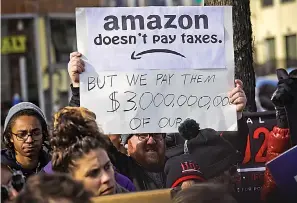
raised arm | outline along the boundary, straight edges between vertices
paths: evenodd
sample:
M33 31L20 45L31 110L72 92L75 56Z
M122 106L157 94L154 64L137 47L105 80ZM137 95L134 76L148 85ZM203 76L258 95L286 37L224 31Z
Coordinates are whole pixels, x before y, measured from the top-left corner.
M72 94L71 99L69 103L69 106L73 106L77 107L80 106L80 102L79 85L79 74L81 74L85 69L83 60L81 58L82 54L78 52L74 52L70 54L70 59L68 65L68 71L71 81L71 90Z
M242 159L243 161L247 142L247 138L249 130L247 124L244 119L242 115L242 111L244 110L247 101L246 96L243 90L243 84L241 80L236 79L235 82L235 88L234 88L230 91L228 95L231 103L235 105L236 105L237 116L238 122L238 130L236 131L227 131L222 133L222 137L223 137L231 143L235 149L237 149L241 154Z

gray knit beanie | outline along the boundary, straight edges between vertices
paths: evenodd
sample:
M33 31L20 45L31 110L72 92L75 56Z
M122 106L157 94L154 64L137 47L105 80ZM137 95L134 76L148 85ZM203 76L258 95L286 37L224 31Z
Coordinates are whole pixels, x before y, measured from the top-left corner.
M10 108L10 109L6 117L4 127L4 133L6 129L8 124L14 115L24 110L32 110L34 111L42 117L46 123L46 119L43 113L39 107L32 103L28 102L23 102L19 103Z

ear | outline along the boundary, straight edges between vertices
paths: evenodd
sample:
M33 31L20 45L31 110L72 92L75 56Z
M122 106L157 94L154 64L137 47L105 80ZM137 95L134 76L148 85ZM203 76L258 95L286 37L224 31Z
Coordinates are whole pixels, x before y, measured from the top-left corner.
M284 69L277 69L276 72L278 79L278 80L287 79L289 78L289 76L286 70Z
M10 142L13 143L13 139L11 135L10 138Z
M297 80L297 69L296 69L292 71L291 71L289 75L290 78L296 78Z

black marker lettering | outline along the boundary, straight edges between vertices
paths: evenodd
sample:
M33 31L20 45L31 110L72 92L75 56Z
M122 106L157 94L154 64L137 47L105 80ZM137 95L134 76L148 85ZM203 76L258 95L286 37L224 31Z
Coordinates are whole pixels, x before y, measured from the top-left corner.
M192 106L197 102L198 98L196 96L192 95L190 95L187 101L188 106ZM193 102L189 102L192 97L194 100Z
M146 124L150 123L150 118L143 118L143 128Z
M146 77L144 77L148 74L142 74L140 77L140 86L144 86L147 85L146 81Z
M132 118L130 121L129 125L131 130L135 130L139 128L141 125L141 119L134 117L136 118ZM137 121L138 123L139 124L136 123Z
M210 75L212 76L207 76L207 77L204 82L204 83L208 82L209 83L212 79L212 82L215 82L215 75Z
M176 128L180 126L179 125L182 121L182 119L178 117L177 119L176 117Z
M161 93L157 93L154 97L153 101L155 106L155 107L159 107L164 101L164 97ZM158 103L160 104L156 104L157 97L158 95L161 99L162 100Z
M187 97L184 95L180 95L177 100L177 104L180 106L183 106L187 101ZM184 98L184 101L181 103L179 102L181 98Z
M175 98L175 95L173 94L167 94L164 100L165 107L166 106L170 106L173 102ZM169 97L169 102L167 102L167 97ZM170 98L171 95L171 100Z
M113 83L113 77L117 76L118 75L109 75L106 77L110 77L110 87L112 87Z
M124 112L128 111L135 110L136 107L137 109L136 104L136 103L133 99L135 98L137 94L134 92L128 91L123 92L126 94L128 93L132 94L132 97L126 101L129 103L132 103L134 105L129 109L125 109Z
M153 101L153 94L150 92L144 92L141 96L139 100L139 106L142 110L146 110L148 107L149 109L149 107ZM147 99L143 98L147 95L149 95L149 99ZM148 103L146 104L147 103L143 104L141 103L146 102Z
M161 129L162 128L166 127L168 124L168 118L164 117L163 117L159 120L158 125Z
M95 78L93 77L88 77L88 91L90 91L95 88L96 84L95 86ZM92 86L90 89L90 84L92 84ZM91 82L90 80L91 78Z
M133 73L131 80L129 80L129 76L127 75L126 75L129 86L133 85L132 84L133 82L135 86L138 80L139 76L138 73L136 78L134 74Z
M190 74L183 74L180 76L184 76L184 84L186 84L186 80L187 76L192 75Z

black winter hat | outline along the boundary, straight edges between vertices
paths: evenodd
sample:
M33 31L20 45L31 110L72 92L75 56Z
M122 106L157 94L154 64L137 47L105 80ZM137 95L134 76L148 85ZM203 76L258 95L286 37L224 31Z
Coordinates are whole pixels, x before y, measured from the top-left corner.
M226 140L216 131L212 129L202 129L199 133L194 139L188 140L187 145L188 151L195 159L201 168L202 173L204 174L207 179L215 177L219 175L230 168L238 163L240 159L240 154L231 144L231 143Z
M201 168L201 171L204 175L206 179L215 177L219 175L230 168L238 163L240 159L240 154L227 140L220 136L218 132L212 129L200 129L198 124L192 119L187 119L180 125L179 130L180 134L188 141L185 144L185 150L193 156L195 160Z
M181 154L183 155L173 157L169 159L166 163L165 167L166 181L166 187L169 188L173 188L179 185L183 182L189 180L194 180L198 182L204 182L205 180L204 175L201 173L199 165L196 162L194 157L193 157L189 154Z

